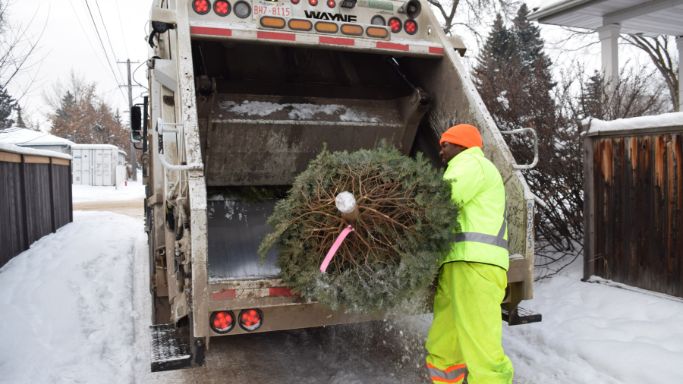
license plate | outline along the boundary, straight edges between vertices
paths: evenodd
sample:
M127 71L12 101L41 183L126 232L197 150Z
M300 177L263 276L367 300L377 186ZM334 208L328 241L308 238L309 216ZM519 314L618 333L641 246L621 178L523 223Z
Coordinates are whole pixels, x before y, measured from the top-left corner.
M283 5L273 5L253 4L253 13L254 19L263 16L289 17L293 16L292 15L291 7Z

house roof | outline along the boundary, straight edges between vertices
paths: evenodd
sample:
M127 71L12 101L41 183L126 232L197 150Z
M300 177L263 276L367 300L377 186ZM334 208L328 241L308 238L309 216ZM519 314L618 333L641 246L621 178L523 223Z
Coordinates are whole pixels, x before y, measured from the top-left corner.
M0 142L0 151L13 153L25 155L33 155L49 157L67 159L71 160L73 158L71 156L63 153L49 150L40 150L31 148L23 147L8 143Z
M0 143L7 143L22 146L73 146L75 143L69 140L44 132L31 130L31 129L15 127L0 130Z
M633 34L683 36L683 0L562 0L545 6L535 11L529 15L529 19L545 24L550 24L569 27L574 27L594 30L605 25L620 24L622 33Z

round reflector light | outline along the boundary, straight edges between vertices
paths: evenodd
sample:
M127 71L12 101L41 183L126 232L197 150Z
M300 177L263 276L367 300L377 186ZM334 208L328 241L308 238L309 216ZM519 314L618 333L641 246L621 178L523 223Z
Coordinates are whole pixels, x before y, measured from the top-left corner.
M232 311L218 311L212 313L210 317L210 325L213 331L220 334L224 334L230 332L234 327L235 323L235 319L234 315Z
M210 1L206 0L194 0L192 6L194 11L199 14L206 14L210 11L211 7Z
M247 2L243 1L239 1L234 4L233 10L234 14L240 18L246 18L250 16L251 14L251 8L249 4Z
M213 9L216 14L220 16L227 16L230 12L231 8L230 3L226 0L218 0L214 2Z
M410 20L406 20L404 24L404 28L405 32L411 35L413 35L417 32L418 28L417 22L415 20L409 19Z
M242 328L247 331L253 331L258 329L262 324L262 314L260 310L256 309L245 309L240 312L239 317L239 323Z
M336 6L336 2L333 0L328 0L327 3L328 7L330 8L334 8Z
M394 18L389 19L388 24L388 25L390 29L393 33L397 33L401 31L402 27L402 23L400 19L394 17Z
M374 15L376 16L372 17L371 22L372 25L382 25L382 26L386 25L386 22L384 17L380 15Z
M312 6L316 6L318 4L318 0L308 0L310 5Z

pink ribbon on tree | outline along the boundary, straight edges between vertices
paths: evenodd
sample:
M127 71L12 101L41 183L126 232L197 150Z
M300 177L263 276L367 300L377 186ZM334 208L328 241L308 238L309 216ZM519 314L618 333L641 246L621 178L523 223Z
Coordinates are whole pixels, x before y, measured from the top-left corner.
M336 239L331 247L328 251L320 267L320 272L325 273L332 259L335 255L342 243L345 239L354 229L351 225L348 225L339 235Z

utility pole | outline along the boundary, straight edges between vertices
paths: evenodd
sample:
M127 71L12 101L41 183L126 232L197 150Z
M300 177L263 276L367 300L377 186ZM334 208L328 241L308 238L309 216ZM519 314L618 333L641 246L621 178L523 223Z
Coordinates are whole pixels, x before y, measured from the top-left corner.
M128 91L129 111L129 115L133 105L132 88L131 63L130 59L127 59L125 63L127 66L127 85ZM130 163L132 167L132 180L137 182L137 153L133 142L131 137L130 144L130 150L131 156ZM118 63L124 63L123 61Z

